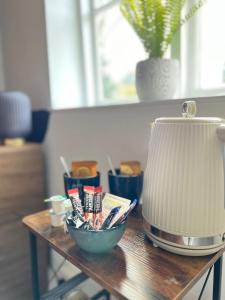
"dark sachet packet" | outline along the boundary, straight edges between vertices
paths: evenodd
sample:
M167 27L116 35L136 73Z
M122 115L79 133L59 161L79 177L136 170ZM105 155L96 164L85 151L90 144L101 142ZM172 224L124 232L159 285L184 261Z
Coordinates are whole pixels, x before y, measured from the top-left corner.
M121 207L122 206L117 206L119 207L114 207L110 212L109 214L103 223L100 229L105 229L109 228L110 225L112 221L116 215L119 211Z
M116 226L124 222L128 216L135 207L137 203L137 202L136 198L131 204L126 212L114 223L112 227Z

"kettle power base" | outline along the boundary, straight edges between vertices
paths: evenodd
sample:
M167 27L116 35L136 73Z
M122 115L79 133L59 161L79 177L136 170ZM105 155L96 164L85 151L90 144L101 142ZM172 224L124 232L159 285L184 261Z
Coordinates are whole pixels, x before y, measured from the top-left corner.
M204 249L183 248L182 247L173 245L159 240L150 234L145 232L146 236L153 242L153 244L163 249L172 253L185 256L205 256L218 252L222 247L223 249L224 245L221 245L216 247Z
M222 248L225 247L224 234L214 235L216 236L200 237L189 237L185 236L177 235L164 231L160 229L155 226L151 225L143 218L143 228L145 233L150 240L152 240L153 244L162 248L170 252L182 255L191 256L202 256L212 254L218 251Z

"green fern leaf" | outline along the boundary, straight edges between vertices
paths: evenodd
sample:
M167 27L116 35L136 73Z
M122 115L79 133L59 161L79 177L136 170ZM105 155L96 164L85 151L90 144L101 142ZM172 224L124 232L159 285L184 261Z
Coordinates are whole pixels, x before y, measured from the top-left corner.
M120 8L123 15L139 37L143 44L146 51L150 57L163 57L168 47L171 43L176 33L182 25L189 21L200 8L204 5L207 0L196 0L196 2L190 9L185 16L181 19L181 13L185 3L189 0L121 0Z

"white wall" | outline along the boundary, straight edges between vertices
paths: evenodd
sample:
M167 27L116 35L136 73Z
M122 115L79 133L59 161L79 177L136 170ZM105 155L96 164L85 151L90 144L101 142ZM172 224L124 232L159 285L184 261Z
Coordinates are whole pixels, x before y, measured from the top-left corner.
M2 40L3 60L4 64L5 86L7 90L22 90L30 96L33 108L42 108L49 107L49 103L50 96L49 89L48 68L47 53L45 29L44 4L42 0L1 0L1 22Z
M169 116L181 116L181 106L182 100L175 100L149 104L138 104L118 106L74 109L75 110L53 111L52 115L46 143L46 150L49 155L48 159L49 189L50 194L59 193L63 191L62 178L61 179L62 168L58 157L63 154L68 161L83 159L96 159L99 163L99 168L103 175L102 180L104 186L107 187L107 182L106 173L108 166L105 157L106 152L111 155L115 165L119 165L120 160L133 159L139 159L142 163L144 168L147 156L147 148L150 129L149 125L156 117ZM198 99L198 116L214 116L225 117L225 97L220 98L204 99Z

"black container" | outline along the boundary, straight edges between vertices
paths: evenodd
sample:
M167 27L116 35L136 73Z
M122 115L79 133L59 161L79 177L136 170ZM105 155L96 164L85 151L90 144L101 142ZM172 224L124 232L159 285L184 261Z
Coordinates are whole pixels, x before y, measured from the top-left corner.
M100 186L100 172L97 172L97 176L81 178L69 177L68 176L65 172L63 175L64 179L64 187L66 196L68 197L68 193L66 192L70 189L77 188L79 188L79 192L82 200L83 198L83 186L93 186L97 187Z
M140 175L121 175L119 169L116 169L116 176L112 174L112 173L111 169L108 173L108 177L109 187L110 193L115 195L129 199L132 201L137 198L137 204L138 204L142 193L143 183L144 172L142 171Z

